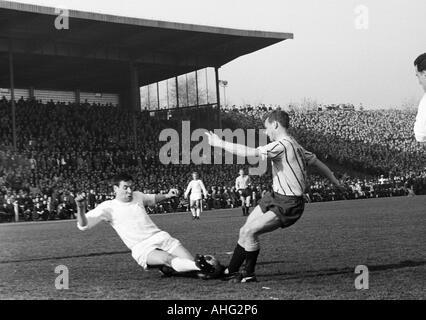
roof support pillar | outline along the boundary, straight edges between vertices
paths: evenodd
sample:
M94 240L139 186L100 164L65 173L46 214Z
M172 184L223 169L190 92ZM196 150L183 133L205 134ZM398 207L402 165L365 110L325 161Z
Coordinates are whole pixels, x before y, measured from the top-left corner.
M167 99L167 109L171 108L169 106L169 81L167 78L166 83Z
M75 92L75 103L78 105L80 105L81 101L81 93L80 89L76 89Z
M30 100L34 100L35 98L35 90L34 86L30 86L29 89L29 98Z
M216 99L218 116L217 119L217 124L219 128L222 128L221 118L220 109L220 97L219 78L219 67L215 67L215 75L216 93Z
M131 102L129 106L126 106L128 111L132 114L133 140L134 138L134 150L138 150L137 127L137 118L141 110L141 100L139 82L139 77L138 68L136 64L130 61L129 66L129 87L127 91L129 94L129 98L124 100Z
M160 108L160 95L159 84L160 83L156 82L157 98L157 110L161 109Z
M196 105L199 106L199 95L198 80L198 73L197 71L199 70L196 70L195 73L195 78L196 94Z
M12 126L13 142L13 146L15 152L17 149L17 145L16 124L16 111L14 85L14 71L13 56L13 52L12 41L10 41L9 44L9 62L10 84L11 96L12 118Z
M141 111L141 99L140 95L139 78L138 69L136 64L132 62L131 62L129 66L130 81L129 82L130 86L129 90L130 94L130 103L129 110L139 112Z
M179 89L178 82L178 78L176 75L175 79L176 95L176 108L179 108Z

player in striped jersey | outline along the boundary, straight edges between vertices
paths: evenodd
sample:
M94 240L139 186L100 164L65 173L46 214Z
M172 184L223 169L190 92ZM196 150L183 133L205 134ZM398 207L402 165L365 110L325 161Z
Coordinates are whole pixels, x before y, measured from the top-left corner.
M264 122L266 134L272 142L264 146L253 148L224 141L212 132L207 133L210 145L221 148L239 156L258 156L271 160L273 184L273 192L267 192L262 198L248 217L244 225L240 230L238 242L228 267L225 273L232 282L248 282L257 281L254 272L260 249L259 238L261 234L271 232L279 228L286 228L295 223L301 216L304 210L304 200L303 196L307 182L307 166L315 167L334 184L340 188L340 183L328 167L324 164L312 153L304 149L289 133L289 116L285 111L275 110L268 115ZM245 260L245 266L243 272L239 270Z
M200 215L202 203L202 194L204 194L204 197L207 198L207 191L201 179L200 180L197 172L193 172L192 175L193 180L189 183L184 195L185 200L190 192L190 209L194 220L200 220Z
M242 207L243 216L248 216L251 200L251 189L250 191L249 186L251 183L250 176L246 175L244 169L240 169L239 171L239 175L236 179L235 183L235 187L237 191L240 196Z

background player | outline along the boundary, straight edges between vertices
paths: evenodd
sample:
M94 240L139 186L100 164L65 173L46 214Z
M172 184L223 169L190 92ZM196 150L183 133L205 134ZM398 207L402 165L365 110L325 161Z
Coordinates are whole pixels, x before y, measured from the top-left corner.
M235 187L237 191L240 196L242 207L243 216L247 216L249 215L249 211L251 200L251 190L249 187L251 183L250 176L246 175L244 170L243 168L239 170L239 175L236 179L235 183Z
M199 178L198 172L192 172L192 178L193 180L189 183L184 195L185 200L190 192L190 209L192 214L193 220L200 219L200 215L202 203L202 196L204 193L204 197L207 198L207 191L203 183Z
M416 58L414 62L415 67L416 75L422 88L425 92L421 101L419 105L415 123L414 128L415 137L418 142L426 143L426 53L425 53Z
M115 199L104 201L86 214L85 194L81 194L76 197L77 209L77 225L80 230L84 231L93 227L102 221L108 222L115 230L127 247L131 250L133 258L145 269L149 267L157 267L165 273L171 272L166 268L171 268L177 272L203 271L208 274L214 272L211 265L207 263L203 255L196 255L196 260L183 246L179 241L157 227L146 212L145 206L149 206L170 198L177 196L177 189L171 189L168 194L144 194L138 191L133 191L133 178L127 174L118 174L112 181Z
M254 273L258 255L260 251L259 236L265 233L271 232L279 228L286 228L295 223L301 216L304 210L304 201L303 194L307 185L307 166L314 166L335 185L340 186L339 182L327 166L317 159L315 155L301 147L289 133L289 116L285 111L275 110L269 114L264 122L266 134L272 142L259 148L252 148L224 141L212 132L207 133L210 145L221 148L239 156L260 156L270 159L272 164L273 192L267 192L262 198L248 217L244 225L240 230L238 242L226 272L232 282L248 282L257 281ZM245 261L245 267L242 273L238 271Z

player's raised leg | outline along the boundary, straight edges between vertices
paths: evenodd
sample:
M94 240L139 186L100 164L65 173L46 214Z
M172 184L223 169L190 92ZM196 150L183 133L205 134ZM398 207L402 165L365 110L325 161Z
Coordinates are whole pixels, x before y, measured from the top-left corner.
M263 215L264 214L260 206L256 206L247 218L246 222L243 224L246 225L252 221L253 220Z
M172 254L178 257L187 259L194 260L194 258L190 252L182 245L180 245L171 251L171 255Z
M241 228L239 242L244 244L246 258L245 258L246 262L241 282L256 281L254 274L255 268L260 250L259 235L273 231L281 227L282 223L275 213L271 211L268 211L258 216L253 216L253 219L247 221L245 225Z
M228 267L225 273L228 274L228 278L233 280L236 282L242 282L257 281L254 275L255 267L260 250L259 235L276 230L282 226L282 222L281 221L274 212L270 211L263 213L261 207L257 206L249 216L246 222L240 230L238 242ZM246 261L243 273L239 273L240 267Z
M240 228L240 235L237 244L235 248L228 267L225 273L231 275L235 273L239 272L241 266L244 262L246 258L245 241L241 234L241 230L244 228ZM244 225L245 226L251 221L263 215L261 208L258 205L251 213L248 217Z
M159 249L152 250L147 256L146 261L147 266L152 267L156 267L160 268L164 266L171 268L175 271L179 273L194 271L199 271L201 270L196 264L193 258L185 257L179 257L175 255ZM167 271L165 272L162 273L168 273Z
M197 255L195 260L192 255L181 245L174 249L172 253L159 249L154 249L147 255L146 259L146 263L147 267L155 268L158 267L164 274L169 275L173 275L173 270L177 273L187 273L193 271L199 271L204 272L208 274L214 272L213 267L205 261L205 257L201 255ZM171 271L163 268L164 267L171 268Z
M204 279L210 279L220 277L223 272L224 268L222 265L214 266L208 263L204 255L197 254L194 258L188 250L181 245L180 245L171 251L171 254L182 259L194 261L195 265L204 273L197 275Z

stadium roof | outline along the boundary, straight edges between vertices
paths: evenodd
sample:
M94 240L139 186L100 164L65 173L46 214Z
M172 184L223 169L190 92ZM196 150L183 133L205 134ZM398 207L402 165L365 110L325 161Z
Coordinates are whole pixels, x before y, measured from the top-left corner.
M117 92L127 85L129 76L125 73L131 63L137 66L139 87L206 67L219 67L236 58L293 37L292 33L283 33L242 30L196 25L133 18L69 10L69 29L57 30L53 24L58 15L54 8L4 1L0 1L0 87L9 87L9 68L8 55L10 43L12 43L14 59L15 87L35 86L40 88L61 89L79 89L92 91Z

